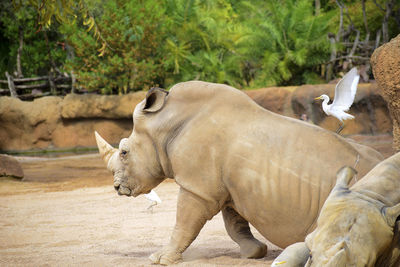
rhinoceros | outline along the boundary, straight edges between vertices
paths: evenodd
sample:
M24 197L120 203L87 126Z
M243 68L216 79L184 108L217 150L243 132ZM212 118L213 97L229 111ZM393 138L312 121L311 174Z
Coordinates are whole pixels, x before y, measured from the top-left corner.
M174 85L169 92L158 88L149 89L145 99L136 106L133 113L133 133L121 142L119 149L115 149L96 133L96 139L100 154L114 176L114 186L120 195L135 196L147 193L167 178L173 178L180 187L177 206L176 224L169 243L161 250L152 254L150 258L154 263L170 264L181 260L182 254L197 236L206 222L221 210L228 235L239 245L242 257L259 258L266 255L267 246L253 237L249 227L249 222L266 238L282 248L303 239L312 230L320 208L335 183L335 170L344 165L356 164L360 175L365 174L383 158L374 150L347 141L340 136L309 123L275 114L259 106L243 92L226 85L195 81Z
M349 189L349 183L357 171L350 167L342 168L337 175L337 182L322 208L317 221L317 228L306 237L305 243L297 243L286 248L277 258L272 265L286 267L304 266L311 267L317 266L334 267L369 267L373 266L392 267L400 266L400 166L400 152L380 163L374 168L361 180L356 183Z

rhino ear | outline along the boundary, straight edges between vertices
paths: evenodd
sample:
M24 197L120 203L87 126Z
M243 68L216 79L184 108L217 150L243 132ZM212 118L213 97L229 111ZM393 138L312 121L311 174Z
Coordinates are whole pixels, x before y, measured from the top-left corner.
M152 87L148 92L146 96L145 103L143 109L144 112L148 112L150 113L159 111L164 105L166 100L166 98L169 92L160 88L158 88Z
M357 171L353 168L348 166L344 166L338 171L336 176L337 178L336 184L335 187L336 190L340 188L348 189L349 184L352 179L357 173Z
M382 212L389 226L394 227L395 224L400 215L400 203L396 205L391 207L385 207Z

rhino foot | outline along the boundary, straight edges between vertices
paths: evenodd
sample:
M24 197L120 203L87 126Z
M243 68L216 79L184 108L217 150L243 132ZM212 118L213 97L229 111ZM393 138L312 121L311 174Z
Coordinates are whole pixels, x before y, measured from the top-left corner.
M240 244L240 249L241 257L244 258L253 258L257 259L258 258L263 258L267 253L267 249L268 251L267 245L261 242L256 239L248 239L250 240L242 241Z
M165 250L167 249L163 249L161 250L156 252L150 255L149 259L151 260L153 264L168 265L170 265L178 262L182 260L182 256L181 253L173 251Z

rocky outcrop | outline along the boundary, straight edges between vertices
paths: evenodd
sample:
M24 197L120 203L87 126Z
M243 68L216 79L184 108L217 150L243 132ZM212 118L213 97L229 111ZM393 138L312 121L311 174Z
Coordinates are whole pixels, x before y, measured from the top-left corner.
M265 88L254 90L243 91L252 98L256 103L265 108L273 112L287 115L291 115L291 105L290 101L292 92L298 88L294 86L292 87L273 87Z
M61 117L64 119L99 118L114 119L131 119L134 106L132 106L132 103L138 103L144 99L146 94L145 92L132 93L134 94L120 95L94 95L93 94L83 95L71 94L66 96L61 103Z
M1 155L0 153L0 177L6 177L23 178L24 174L22 169L18 161L12 157L7 155Z
M52 134L57 127L60 121L60 104L62 99L58 97L47 97L39 98L32 102L25 102L16 98L6 97L0 97L0 150L18 150L29 149L34 147L39 148L45 148L51 145Z
M393 123L393 138L394 148L396 151L400 151L400 34L396 38L376 49L371 57L371 63L375 79L381 88L383 97L387 102L390 113Z
M16 98L6 97L0 97L0 151L52 148L85 147L96 145L93 133L96 130L111 140L112 143L118 143L121 138L129 136L132 129L132 113L136 104L140 102L145 96L145 92L138 92L121 96L79 95L69 95L63 98L59 97L45 97L36 99L32 102L22 101Z
M248 91L244 91L257 103L267 109L277 113L299 119L303 119L329 130L335 131L339 125L339 121L335 118L331 116L327 116L322 109L321 101L314 100L314 98L324 94L328 95L333 100L336 84L321 84L319 85L304 85L296 87L274 87ZM345 121L345 127L341 133L345 135L352 134L374 134L391 132L392 126L385 100L381 96L379 86L375 83L369 83L367 84L359 84L355 100L349 112L355 116L355 120L349 120Z
M373 134L390 132L392 128L390 119L386 103L380 94L380 90L376 83L370 83L366 84L359 84L354 102L349 111L349 113L355 116L355 119L345 121L345 127L341 133L342 135L355 134ZM304 85L297 88L293 93L291 99L291 105L293 109L294 117L299 118L305 113L311 122L331 131L335 131L339 127L339 122L335 117L326 115L322 109L322 104L320 100L314 100L314 98L324 94L328 95L332 100L334 96L336 84L323 84L321 85Z
M0 151L37 149L48 148L96 147L93 131L97 131L111 143L117 144L121 138L129 136L132 130L132 113L135 107L145 96L146 92L138 92L121 96L81 95L68 95L64 98L58 97L44 97L28 102L9 97L0 97ZM307 85L296 87L274 87L244 91L260 105L274 112L299 119L303 115L311 122L330 130L336 130L338 123L336 118L326 116L322 110L320 101L316 102L314 98L324 93L333 97L335 84L326 85ZM377 84L360 84L355 102L349 112L355 116L355 120L348 120L342 134L369 134L386 133L391 131L391 122L385 102L380 94Z

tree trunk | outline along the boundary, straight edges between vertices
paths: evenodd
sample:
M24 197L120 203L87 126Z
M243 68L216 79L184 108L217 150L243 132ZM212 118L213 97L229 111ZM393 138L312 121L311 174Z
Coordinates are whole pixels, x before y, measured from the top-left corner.
M321 4L320 6L320 0L315 0L315 14L316 16L320 15L320 8Z
M49 62L54 71L55 72L59 74L60 72L60 71L57 67L52 57L51 52L50 46L49 43L48 36L46 31L43 31L44 36L46 43L47 51L49 59Z
M383 42L385 43L389 42L389 34L388 25L388 21L392 12L393 3L392 1L388 1L386 4L385 14L384 17L382 25L382 30Z
M362 0L362 4L363 18L366 34L365 42L365 46L369 40L370 34L369 28L368 25L366 13L365 2L367 0Z
M14 83L13 78L8 72L5 72L5 74L7 78L9 88L11 97L17 98L18 97L17 92L16 92Z
M57 95L57 87L55 83L54 82L53 77L53 73L50 71L48 74L48 80L50 88L51 94L53 95Z
M331 79L332 81L333 73L333 67L335 63L334 60L335 60L337 55L336 46L336 41L334 37L335 36L330 36L329 41L330 39L331 47L331 54L330 58L331 62L327 65L326 70L326 80L328 83Z
M17 60L16 64L17 70L17 78L21 78L23 77L21 63L21 56L23 48L23 42L24 32L22 27L20 25L19 30L19 46L17 52Z
M72 61L75 57L74 48L71 46L66 42L65 43L65 48L67 52L67 59L71 60ZM76 92L76 78L75 74L73 70L71 70L71 92L72 94Z

